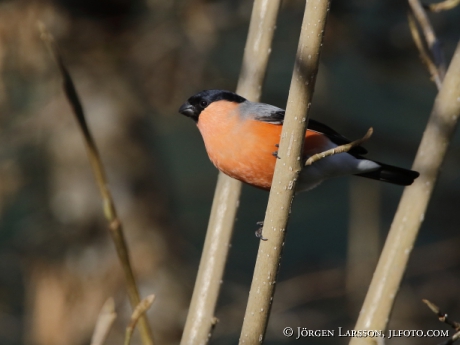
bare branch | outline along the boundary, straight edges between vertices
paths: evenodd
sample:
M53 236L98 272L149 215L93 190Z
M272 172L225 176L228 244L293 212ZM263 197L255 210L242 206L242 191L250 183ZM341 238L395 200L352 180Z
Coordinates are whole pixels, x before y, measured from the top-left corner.
M454 343L455 342L460 339L460 331L459 331L455 333L451 338L440 344L441 345L450 345Z
M365 142L372 136L373 132L373 128L371 126L363 138L354 141L347 144L341 145L329 150L313 155L305 162L305 166L307 166L311 165L319 160L336 154L343 153L350 151L353 147L355 147L359 146Z
M130 322L127 327L126 329L124 345L129 345L133 333L137 323L141 316L150 308L154 301L155 297L155 295L151 294L145 298L137 305L132 314Z
M424 37L428 47L432 55L434 63L437 67L441 84L444 78L445 72L445 61L443 52L439 41L436 36L432 26L424 9L419 0L408 0L411 10L416 20L420 26ZM435 81L438 85L438 81Z
M453 9L454 8L460 4L460 0L447 0L437 3L427 4L429 5L424 5L424 8L426 8L432 12L439 12Z
M430 55L431 55L427 49L425 44L423 43L413 12L409 11L408 14L408 21L410 30L415 44L420 54L420 58L427 68L430 74L438 89L439 90L442 84L442 79L439 71Z
M63 80L63 86L65 94L71 106L76 119L84 138L84 141L89 159L103 202L103 209L114 244L124 272L127 284L127 292L133 309L139 304L140 300L138 289L130 261L129 254L121 222L118 217L113 199L109 189L106 174L95 142L87 124L83 108L73 81L63 61L53 37L47 30L43 23L39 23L39 29L41 34L41 38L45 44L51 55L57 64ZM142 340L144 345L152 345L153 343L151 331L146 318L143 315L140 321L140 329Z
M426 299L421 300L436 314L441 322L445 323L450 326L456 331L460 331L460 323L457 322L450 319L449 319L447 314L442 312L438 306Z
M313 96L315 82L318 69L319 58L329 5L329 0L307 0L290 88L285 118L281 134L279 149L281 159L277 159L262 233L269 240L260 242L253 278L240 337L239 344L252 345L261 344L264 338L273 300L275 288L285 237L290 208L294 195L296 181L304 163L300 160L303 141L305 134L310 106Z
M460 339L460 323L457 322L450 319L449 319L447 314L442 312L438 306L426 299L421 300L435 313L440 321L452 327L456 332L453 336L440 344L441 345L449 345L453 344L456 340Z
M93 333L91 341L91 345L103 345L105 342L112 326L115 320L117 315L115 311L115 304L113 298L109 298L104 304L99 314L96 324L95 329Z
M202 254L199 269L184 330L180 345L206 344L216 325L215 310L227 257L241 190L241 182L234 179L221 172L219 174ZM236 91L239 94L252 101L258 101L260 96L270 53L273 36L276 26L276 22L281 0L255 0L254 2L238 85Z
M412 249L416 239L425 214L445 156L460 115L460 43L459 41L440 91L435 100L431 114L413 165L413 169L420 172L420 176L412 185L405 188L384 247L355 327L356 330L369 329L385 329ZM354 338L350 341L350 345L373 344L373 338Z

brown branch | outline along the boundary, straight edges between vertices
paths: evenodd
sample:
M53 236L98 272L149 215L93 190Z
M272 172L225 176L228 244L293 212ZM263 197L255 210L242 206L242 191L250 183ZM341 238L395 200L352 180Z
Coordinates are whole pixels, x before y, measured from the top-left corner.
M84 111L74 84L72 79L65 65L52 35L48 32L43 24L39 22L39 29L41 34L41 38L45 44L51 55L57 64L63 80L63 88L66 96L71 106L76 119L83 136L88 156L103 202L103 211L109 225L109 229L126 278L128 296L133 309L139 304L140 300L138 289L130 261L128 249L124 235L121 222L118 217L113 199L109 189L106 174L95 142L86 121ZM142 316L140 320L140 329L142 340L144 345L153 345L152 335L146 317Z
M456 331L460 331L460 323L459 323L448 318L448 315L440 310L440 308L433 303L426 299L421 300L435 313L440 321L450 326Z
M263 235L269 240L260 242L254 273L240 337L239 344L252 345L263 343L270 314L285 237L290 208L294 195L296 181L304 163L300 160L303 142L307 125L310 106L313 96L315 82L318 69L319 58L329 5L329 0L308 0L306 4L290 88L285 117L280 139L279 152L281 158L277 160L263 227Z
M441 345L451 345L455 342L460 339L460 331L459 331L455 333L451 338L440 344Z
M432 12L439 12L449 10L454 8L460 4L460 0L445 0L443 1L438 3L434 3L426 5L424 5L424 9L425 8Z
M129 345L131 340L131 338L137 323L139 320L151 306L153 304L155 297L155 295L151 294L142 300L136 307L133 312L131 316L131 320L126 329L124 345Z
M419 171L420 175L411 186L405 188L376 269L355 327L356 330L371 329L385 329L409 258L423 220L450 142L460 116L460 104L459 100L460 90L460 42L459 42L440 90L435 100L431 114L420 144L413 166L413 170ZM354 338L350 341L350 345L373 344L373 338Z
M371 126L363 138L354 141L347 144L341 145L323 152L315 154L308 158L305 163L305 167L311 165L319 160L336 154L343 153L350 151L354 147L359 146L368 140L372 136L373 132L373 128Z
M109 298L104 304L99 314L94 331L92 337L91 341L91 345L103 345L106 340L112 325L115 320L117 315L115 311L115 306L113 298Z
M436 36L433 28L424 9L419 0L408 0L409 5L415 19L419 25L423 33L424 38L428 48L431 53L433 61L437 68L437 72L434 76L434 80L438 88L439 89L445 74L445 61L443 52L439 41ZM432 73L431 69L429 73Z
M418 26L417 25L416 20L412 11L408 11L408 22L412 37L417 48L420 54L420 59L421 57L422 62L427 68L430 74L432 79L435 83L439 91L442 84L442 80L439 71L430 55L430 53L427 49L426 44L423 43Z
M216 325L214 314L229 248L241 191L241 182L223 174L219 173L204 245L197 277L189 310L180 345L206 344ZM236 91L239 94L252 101L258 101L260 96L270 53L273 36L276 26L276 22L281 0L255 0L253 7L240 74Z
M426 299L421 300L436 314L439 320L440 321L452 327L456 332L453 336L442 343L439 345L449 345L453 344L456 340L460 339L460 323L459 323L448 318L448 316L446 313L442 312L438 306Z

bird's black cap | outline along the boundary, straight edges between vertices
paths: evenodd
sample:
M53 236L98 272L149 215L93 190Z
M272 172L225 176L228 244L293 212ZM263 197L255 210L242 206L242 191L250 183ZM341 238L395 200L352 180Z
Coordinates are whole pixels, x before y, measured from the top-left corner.
M217 101L224 100L232 102L241 103L247 100L246 99L232 92L224 90L204 90L194 95L187 100L179 109L179 113L180 113L191 118L196 122L198 122L199 116L204 109L212 103Z

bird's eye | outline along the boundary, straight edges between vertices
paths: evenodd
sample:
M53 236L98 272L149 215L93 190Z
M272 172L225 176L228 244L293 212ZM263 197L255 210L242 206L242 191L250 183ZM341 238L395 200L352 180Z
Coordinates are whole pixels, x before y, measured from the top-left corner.
M203 100L200 102L200 106L204 108L208 105L208 102Z

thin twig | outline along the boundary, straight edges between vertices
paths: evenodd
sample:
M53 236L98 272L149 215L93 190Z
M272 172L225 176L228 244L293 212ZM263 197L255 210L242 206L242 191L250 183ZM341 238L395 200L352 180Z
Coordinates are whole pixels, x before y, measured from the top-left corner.
M421 300L436 314L439 320L440 321L452 327L456 332L452 337L441 343L438 345L450 345L460 338L460 323L459 323L448 318L448 316L446 313L442 312L438 306L426 299Z
M359 146L368 140L372 136L373 132L373 128L371 126L363 138L354 141L347 144L341 145L323 152L315 154L308 158L305 163L305 167L311 165L319 160L336 154L343 153L350 151L354 147Z
M442 84L442 80L439 71L430 55L431 55L426 46L423 42L420 34L419 29L417 26L416 20L412 11L408 11L408 21L410 30L415 44L420 54L420 57L422 61L427 68L430 74L438 89L439 90Z
M89 159L103 202L103 207L104 213L109 225L110 233L114 242L125 276L127 283L127 292L133 309L139 304L140 300L138 289L130 261L128 249L124 235L121 222L118 217L112 196L109 189L106 174L95 142L87 124L81 102L72 79L63 61L53 37L47 30L43 23L39 23L39 29L41 34L41 38L45 44L51 55L57 64L63 79L63 86L65 94L71 106L79 126L82 132ZM142 340L144 345L153 345L152 335L146 317L142 316L140 323L140 329Z
M411 9L416 20L420 26L422 30L427 45L431 53L439 74L439 80L435 79L436 84L440 86L445 75L445 70L446 68L444 55L439 41L436 36L432 26L424 9L419 0L408 0Z
M129 345L131 340L131 338L137 323L140 317L145 314L146 311L150 308L154 301L155 297L155 295L151 294L145 298L137 305L132 314L130 322L127 327L126 329L124 345Z
M447 0L437 3L427 4L429 5L424 5L424 7L432 12L439 12L448 10L452 9L460 4L460 0Z
M100 311L92 337L91 341L91 345L103 345L106 340L112 325L115 320L117 315L115 311L115 304L113 298L109 298L104 304Z
M459 323L448 318L448 317L447 313L442 312L438 306L426 299L421 300L435 313L440 321L450 326L456 331L460 331L460 323Z
M450 345L455 344L453 343L460 339L460 331L457 332L450 338L442 343L438 344L441 345Z

